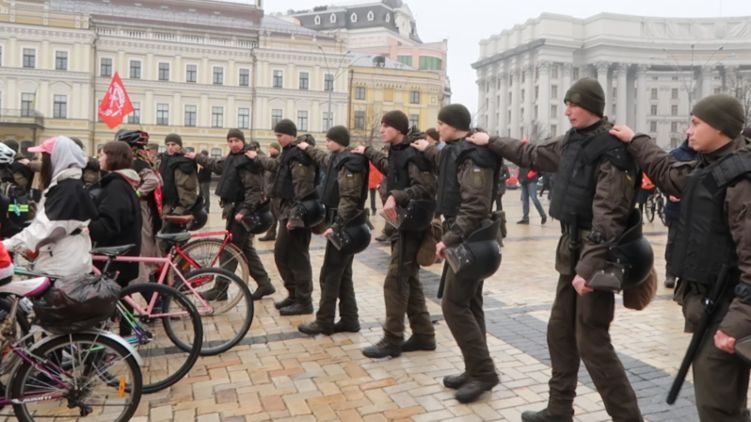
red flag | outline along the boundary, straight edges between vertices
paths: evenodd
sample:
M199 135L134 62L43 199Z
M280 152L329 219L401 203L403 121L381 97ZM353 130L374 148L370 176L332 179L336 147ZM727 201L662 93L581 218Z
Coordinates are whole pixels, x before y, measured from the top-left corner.
M103 122L105 122L110 129L114 128L121 124L126 115L134 111L132 104L128 96L124 86L117 72L115 72L110 85L99 107L98 113Z

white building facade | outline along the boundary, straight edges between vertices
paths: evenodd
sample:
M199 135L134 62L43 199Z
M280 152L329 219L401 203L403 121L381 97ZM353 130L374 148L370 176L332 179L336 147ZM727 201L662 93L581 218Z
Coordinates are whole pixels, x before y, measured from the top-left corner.
M563 99L568 88L579 78L590 77L598 80L606 95L606 116L617 123L625 123L638 131L648 133L664 148L676 147L684 139L691 107L702 97L716 93L727 93L740 99L748 111L751 107L751 19L747 17L710 19L658 18L601 14L585 19L549 14L542 15L480 42L480 59L472 65L477 70L478 98L477 124L493 133L521 138L530 137L532 141L563 134L570 127L564 113Z

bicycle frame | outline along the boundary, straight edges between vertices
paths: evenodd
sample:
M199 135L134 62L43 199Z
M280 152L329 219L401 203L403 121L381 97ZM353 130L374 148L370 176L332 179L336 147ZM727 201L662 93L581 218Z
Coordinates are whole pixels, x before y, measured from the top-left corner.
M220 249L216 256L213 257L208 267L213 267L217 265L217 261L226 247L232 240L232 233L224 229L224 231L215 231L196 233L191 233L191 238L223 237ZM191 257L183 248L179 243L175 243L170 252L181 257L183 259L193 268L202 268L202 266Z

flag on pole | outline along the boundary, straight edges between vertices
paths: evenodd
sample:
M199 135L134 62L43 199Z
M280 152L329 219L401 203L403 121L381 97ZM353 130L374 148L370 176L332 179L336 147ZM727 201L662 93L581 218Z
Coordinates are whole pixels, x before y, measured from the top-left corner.
M111 82L99 107L98 113L103 122L105 122L110 129L114 128L121 124L126 115L134 111L132 104L128 96L124 86L117 72L115 72Z

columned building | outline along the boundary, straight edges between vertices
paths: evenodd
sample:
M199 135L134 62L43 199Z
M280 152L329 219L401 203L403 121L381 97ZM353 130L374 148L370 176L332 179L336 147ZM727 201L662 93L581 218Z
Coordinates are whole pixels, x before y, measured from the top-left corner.
M606 93L606 116L617 123L625 123L638 131L648 133L664 148L673 148L684 139L691 107L700 98L713 93L727 93L741 99L748 112L751 107L751 21L748 17L703 19L638 17L603 13L586 19L544 13L539 17L480 41L480 59L471 66L477 70L478 98L477 124L496 134L538 140L564 133L570 127L564 113L563 97L572 83L582 77L596 78Z

